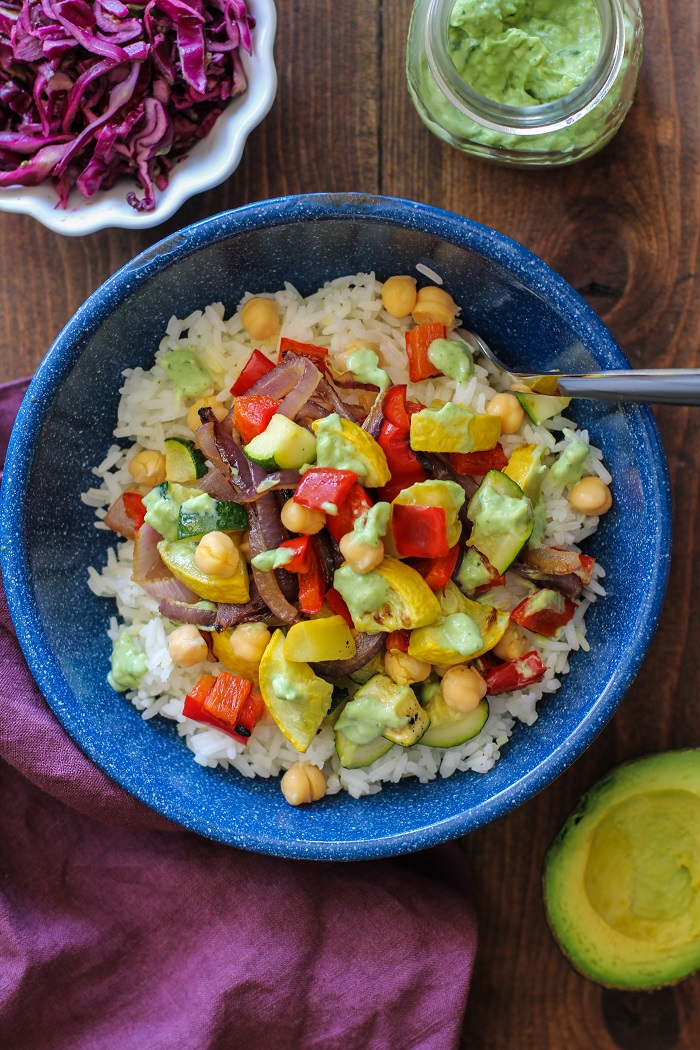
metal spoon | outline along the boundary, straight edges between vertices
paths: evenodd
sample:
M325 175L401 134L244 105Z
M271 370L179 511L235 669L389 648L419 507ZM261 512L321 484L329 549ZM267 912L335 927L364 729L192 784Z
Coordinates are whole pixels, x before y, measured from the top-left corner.
M469 336L484 355L501 370L511 375L519 382L534 392L559 396L622 402L668 403L682 405L700 405L700 369L660 369L626 370L573 374L552 373L538 374L514 372L504 364L479 336L470 332Z

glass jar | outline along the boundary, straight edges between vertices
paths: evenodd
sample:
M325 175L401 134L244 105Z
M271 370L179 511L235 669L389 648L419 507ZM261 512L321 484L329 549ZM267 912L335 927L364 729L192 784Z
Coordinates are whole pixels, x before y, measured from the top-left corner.
M489 160L518 167L550 167L567 165L595 153L613 137L631 106L642 56L642 15L637 0L593 0L600 24L600 45L593 65L583 82L562 97L532 105L507 105L478 93L461 77L453 57L460 30L449 23L457 0L416 0L411 19L407 44L407 76L410 95L422 120L436 135L458 149ZM508 78L503 69L504 83Z

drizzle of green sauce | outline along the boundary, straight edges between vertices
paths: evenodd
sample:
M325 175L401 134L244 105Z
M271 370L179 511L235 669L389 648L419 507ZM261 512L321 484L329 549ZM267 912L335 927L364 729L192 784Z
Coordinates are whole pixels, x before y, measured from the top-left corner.
M381 391L388 389L391 384L390 378L387 372L379 367L379 358L375 351L368 349L362 349L354 352L347 358L347 369L362 383L379 387Z
M293 558L293 550L283 547L262 552L251 559L251 563L256 569L265 572L280 568L287 564Z
M132 636L123 630L114 643L111 658L111 670L108 674L107 680L111 687L120 693L137 688L140 680L148 669L148 662L145 655L138 646Z
M172 382L176 393L180 397L196 397L203 393L211 384L211 376L207 366L198 355L195 350L189 347L181 347L163 356L159 361L160 366Z
M428 349L428 357L431 363L445 375L457 382L464 382L474 375L474 363L470 349L461 341L446 339L434 339Z

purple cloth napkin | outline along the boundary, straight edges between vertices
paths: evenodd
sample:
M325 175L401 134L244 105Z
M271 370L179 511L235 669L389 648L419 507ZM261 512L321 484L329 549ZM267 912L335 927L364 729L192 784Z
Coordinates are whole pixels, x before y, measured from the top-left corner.
M128 795L84 756L57 722L24 663L0 588L0 1045L3 1050L356 1050L444 1050L457 1045L476 949L476 925L463 854L453 843L396 861L343 864L285 861L235 850L183 831ZM3 460L11 425L28 381L0 386L0 454Z

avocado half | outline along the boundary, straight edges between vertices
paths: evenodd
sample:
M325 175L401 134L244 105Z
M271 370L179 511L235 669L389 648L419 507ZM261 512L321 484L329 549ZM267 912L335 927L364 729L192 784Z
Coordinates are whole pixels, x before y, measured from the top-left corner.
M575 968L584 976L605 986L623 989L653 989L678 982L700 968L700 748L654 754L617 767L595 784L572 812L546 854L543 882L546 916L556 940Z

